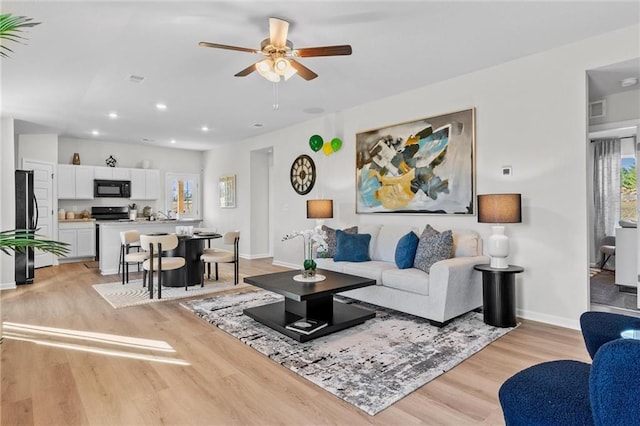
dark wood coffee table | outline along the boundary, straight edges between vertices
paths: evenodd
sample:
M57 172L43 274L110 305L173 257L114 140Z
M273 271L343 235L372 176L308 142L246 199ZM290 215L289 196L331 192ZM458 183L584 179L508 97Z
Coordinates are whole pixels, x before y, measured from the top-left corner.
M375 285L375 280L326 270L317 270L317 274L324 275L326 279L319 282L311 283L294 281L293 277L300 274L299 269L283 272L254 276L244 278L244 282L285 296L283 301L242 310L244 314L269 327L298 341L303 342L360 324L376 316L374 312L333 300L333 294L366 286ZM286 325L306 317L328 322L327 326L308 335L287 329Z

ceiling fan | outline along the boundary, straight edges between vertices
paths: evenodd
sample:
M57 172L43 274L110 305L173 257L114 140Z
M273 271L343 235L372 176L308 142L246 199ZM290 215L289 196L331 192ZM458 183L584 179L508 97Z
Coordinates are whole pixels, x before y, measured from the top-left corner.
M294 49L291 41L287 40L289 22L278 18L269 18L269 29L270 37L261 42L260 50L200 41L199 46L231 50L260 54L266 58L255 63L235 74L236 77L244 77L255 71L268 80L274 82L279 82L283 78L287 80L296 73L306 80L311 80L317 77L317 74L293 58L347 55L352 53L351 45L342 45L302 48Z

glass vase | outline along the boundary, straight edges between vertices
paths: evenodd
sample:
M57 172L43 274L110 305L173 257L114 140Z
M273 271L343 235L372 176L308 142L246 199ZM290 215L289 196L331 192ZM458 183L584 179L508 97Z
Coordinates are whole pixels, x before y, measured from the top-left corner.
M312 246L312 242L310 238L305 240L304 249L304 255L305 259L303 263L303 268L302 272L303 278L311 278L315 276L317 265L313 259Z

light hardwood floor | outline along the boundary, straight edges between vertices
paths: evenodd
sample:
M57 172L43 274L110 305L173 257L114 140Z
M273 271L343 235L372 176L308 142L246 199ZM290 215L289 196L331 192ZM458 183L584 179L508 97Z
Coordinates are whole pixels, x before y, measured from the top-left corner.
M114 310L90 286L95 283L117 281L117 276L104 277L80 262L36 270L36 284L0 292L3 321L165 341L176 349L175 357L187 361L190 365L184 366L105 355L6 339L1 346L1 425L120 425L161 424L240 425L385 424L394 425L417 424L503 424L497 393L503 381L517 371L539 362L556 359L589 360L580 334L576 331L529 321L446 373L375 416L370 416L300 377L197 317L173 301ZM250 275L283 270L271 265L271 259L243 261L240 265L241 273Z

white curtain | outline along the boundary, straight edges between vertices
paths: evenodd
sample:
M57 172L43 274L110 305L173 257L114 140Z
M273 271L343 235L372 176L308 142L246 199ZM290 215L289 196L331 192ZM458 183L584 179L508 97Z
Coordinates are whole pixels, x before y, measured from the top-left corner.
M597 262L599 258L599 247L601 238L608 235L615 235L614 229L619 219L620 213L620 138L612 139L600 139L592 141L594 145L594 180L593 184L594 192L594 203L595 211L593 239L594 237L594 258Z

